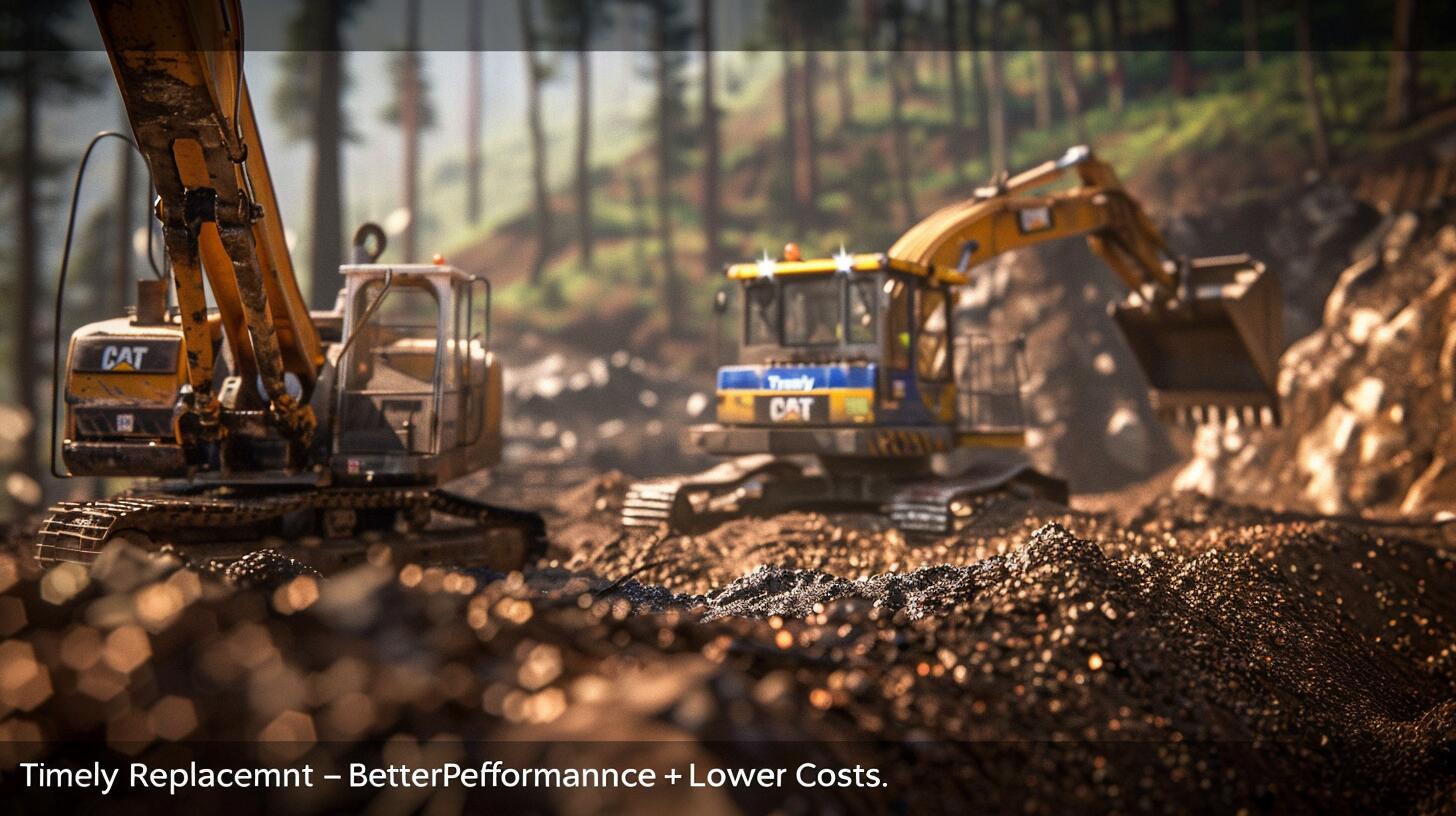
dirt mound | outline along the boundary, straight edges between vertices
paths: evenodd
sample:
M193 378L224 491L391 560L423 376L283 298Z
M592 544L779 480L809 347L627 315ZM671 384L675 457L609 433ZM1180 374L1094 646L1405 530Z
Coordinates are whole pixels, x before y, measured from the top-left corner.
M1433 808L1456 781L1448 762L1456 686L1456 564L1425 540L1440 531L1349 526L1183 496L1151 507L1130 523L1008 499L987 509L963 535L917 544L854 517L795 516L742 521L698 537L623 536L600 521L615 490L610 483L585 487L556 526L577 533L580 552L557 551L559 566L506 577L379 561L325 578L299 574L262 590L231 586L172 557L110 584L65 568L47 575L10 556L0 557L0 623L4 628L4 763L112 748L145 761L207 750L197 739L226 740L250 762L307 759L323 769L348 761L396 762L475 751L486 738L517 762L695 762L724 765L805 761L878 768L888 787L834 791L717 792L727 809L812 808L844 796L862 805L919 810L954 799L989 808L1049 812L1088 807L1189 808ZM514 804L570 809L571 791L506 793ZM527 747L544 738L577 740L548 758ZM764 563L719 581L722 564ZM610 538L590 541L594 523Z
M1294 344L1282 358L1279 388L1287 424L1279 429L1202 428L1195 444L1196 458L1175 482L1178 486L1220 496L1330 513L1377 512L1441 516L1456 511L1456 368L1456 230L1443 215L1406 213L1393 221L1380 242L1340 276L1325 306L1321 328Z
M690 423L707 421L711 415L710 377L705 374L697 383L627 350L579 349L537 336L510 351L503 383L506 406L502 429L505 442L502 464L454 486L456 490L504 504L547 510L567 491L605 471L628 470L639 477L704 468L709 460L683 451L682 432Z

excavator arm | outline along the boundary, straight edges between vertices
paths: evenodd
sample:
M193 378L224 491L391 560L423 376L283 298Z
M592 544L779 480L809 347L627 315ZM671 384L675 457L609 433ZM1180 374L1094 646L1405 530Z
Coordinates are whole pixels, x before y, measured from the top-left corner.
M1129 290L1129 296L1112 311L1149 381L1153 405L1161 414L1200 420L1236 415L1247 422L1278 421L1276 392L1277 360L1282 350L1280 295L1276 280L1247 255L1186 261L1171 254L1163 237L1135 199L1122 186L1112 169L1085 147L1075 147L1059 158L977 190L973 198L941 208L904 233L887 252L889 264L957 284L968 282L971 269L1003 253L1052 240L1082 235ZM1076 186L1043 194L1038 191L1075 173Z
M234 369L243 384L261 383L267 415L285 437L301 445L307 444L315 422L307 403L324 361L322 346L299 287L285 243L279 211L242 70L243 50L242 14L238 0L200 3L186 0L93 0L93 8L137 143L148 162L158 195L157 209L176 292L186 353L188 386L178 415L177 436L182 444L218 435L221 406L213 384L215 361L205 293L210 287ZM243 408L256 389L239 388Z

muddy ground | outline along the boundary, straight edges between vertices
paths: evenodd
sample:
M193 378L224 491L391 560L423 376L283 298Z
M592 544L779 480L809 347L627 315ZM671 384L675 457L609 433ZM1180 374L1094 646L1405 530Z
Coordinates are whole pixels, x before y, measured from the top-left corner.
M800 514L734 522L698 537L623 536L610 520L624 483L609 475L560 498L550 556L523 575L413 563L377 544L365 564L322 576L280 555L224 570L117 549L92 576L66 567L43 575L19 552L0 556L2 760L85 758L109 748L152 762L192 755L203 738L256 762L307 760L324 769L350 761L419 761L468 753L482 740L578 740L565 749L502 741L511 762L710 764L818 764L879 769L885 788L712 790L693 792L692 806L722 812L817 808L935 810L950 798L989 808L1051 813L1076 808L1441 811L1456 793L1456 561L1447 554L1456 537L1450 526L1385 527L1269 513L1186 497L1153 504L1131 520L1006 498L988 501L964 531L937 541L909 541L873 517ZM572 812L628 804L684 805L681 792L513 790L506 799ZM300 793L277 793L273 804L307 810L322 803ZM378 807L427 804L373 792ZM455 795L436 791L432 805L452 811Z

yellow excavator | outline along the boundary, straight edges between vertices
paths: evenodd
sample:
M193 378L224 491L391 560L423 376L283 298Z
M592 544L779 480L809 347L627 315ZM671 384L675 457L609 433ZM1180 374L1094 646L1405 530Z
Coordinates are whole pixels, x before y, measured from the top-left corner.
M442 263L377 264L385 233L368 224L355 237L355 262L342 267L341 309L310 313L296 280L243 69L243 22L239 0L94 0L93 8L138 148L150 172L171 280L141 281L137 306L129 315L85 326L71 336L64 380L64 420L59 449L69 475L148 478L147 486L107 500L62 503L52 507L37 536L40 559L90 562L108 539L126 530L173 542L314 532L340 539L367 527L426 527L437 512L511 535L490 535L502 568L520 564L543 535L540 517L447 494L439 484L497 463L501 449L501 367L489 349L489 281Z
M1149 382L1151 403L1162 417L1201 421L1278 422L1277 359L1283 347L1278 281L1261 264L1244 255L1187 260L1172 255L1158 230L1108 166L1085 147L1075 147L1064 156L976 190L973 196L935 212L903 234L886 252L803 259L792 243L781 258L731 265L726 274L741 290L739 362L718 369L716 422L690 429L689 442L700 452L731 458L697 476L637 483L630 488L621 514L625 526L695 531L734 517L798 509L883 511L905 531L941 534L974 512L975 497L1000 490L1066 501L1066 484L1033 468L1024 454L1019 341L959 330L953 295L979 265L1005 252L1057 239L1082 236L1129 290L1112 313ZM947 473L944 453L969 450L969 464ZM1069 178L1075 184L1045 193L1045 188Z

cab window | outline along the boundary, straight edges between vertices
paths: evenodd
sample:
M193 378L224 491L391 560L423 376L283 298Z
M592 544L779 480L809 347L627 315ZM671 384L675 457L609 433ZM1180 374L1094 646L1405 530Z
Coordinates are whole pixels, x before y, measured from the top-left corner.
M851 280L847 285L848 309L847 340L851 343L873 343L876 337L876 318L878 295L878 283L872 279Z
M889 333L889 360L891 368L902 370L908 369L910 364L911 325L909 315L910 288L902 281L891 278L886 281L884 288L889 297L888 329Z
M770 283L760 283L747 286L745 301L745 345L778 344L778 299L776 287Z
M948 378L950 366L948 299L944 290L936 288L924 288L919 291L917 318L919 326L916 344L917 374L921 379L942 380Z
M784 308L784 344L792 346L823 345L835 344L844 340L840 323L840 300L839 281L833 277L809 280L787 281L782 284Z
M437 340L440 319L438 299L430 285L418 281L397 280L380 301L373 315L352 329L359 336L352 349L350 386L356 390L433 394L438 351ZM355 312L362 317L384 289L384 282L375 280L361 287L356 299Z

